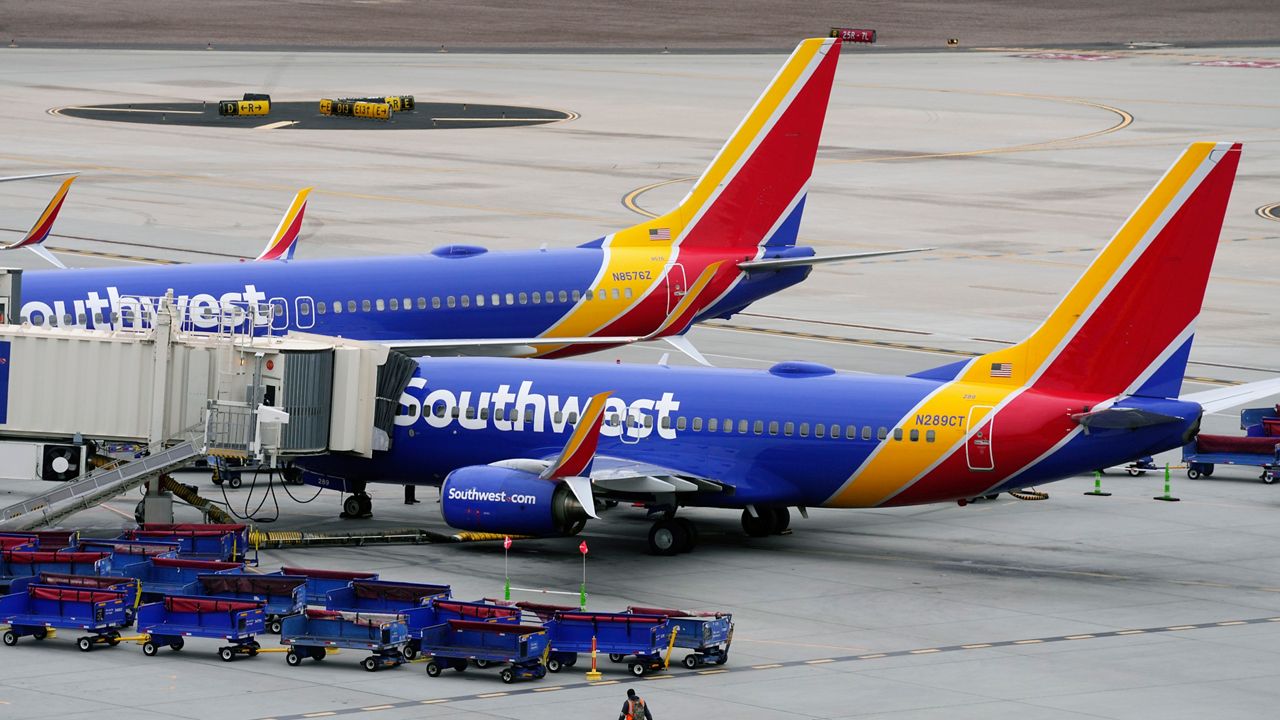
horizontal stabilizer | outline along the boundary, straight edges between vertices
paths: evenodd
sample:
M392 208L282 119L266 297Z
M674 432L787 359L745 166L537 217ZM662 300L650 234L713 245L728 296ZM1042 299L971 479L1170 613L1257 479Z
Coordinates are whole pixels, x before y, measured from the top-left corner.
M8 176L0 177L0 182L19 181L21 180L36 179L51 177L56 177L68 175L78 175L80 171L64 171L60 172L54 172L13 176Z
M1071 419L1087 429L1134 429L1184 420L1182 418L1134 408L1109 408L1093 412L1073 414Z
M1206 413L1221 411L1246 404L1258 399L1280 394L1280 378L1272 378L1266 380L1210 390L1181 396L1180 400L1198 403Z
M778 270L791 267L808 266L827 263L859 260L886 256L924 252L936 249L931 247L899 250L875 251L823 256L795 257L752 260L738 262L739 269L748 272L758 272Z

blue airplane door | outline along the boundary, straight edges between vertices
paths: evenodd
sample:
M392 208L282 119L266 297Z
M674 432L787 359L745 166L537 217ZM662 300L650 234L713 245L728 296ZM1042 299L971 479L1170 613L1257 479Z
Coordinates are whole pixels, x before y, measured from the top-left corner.
M299 296L295 298L295 327L298 329L311 329L314 325L315 304L312 296Z
M966 457L970 471L989 471L994 469L994 458L992 448L992 436L994 419L993 406L972 406L969 412L967 423L967 428L969 435L966 441Z
M683 298L686 293L686 277L683 265L679 263L673 263L666 275L665 282L667 289L667 311L669 315Z

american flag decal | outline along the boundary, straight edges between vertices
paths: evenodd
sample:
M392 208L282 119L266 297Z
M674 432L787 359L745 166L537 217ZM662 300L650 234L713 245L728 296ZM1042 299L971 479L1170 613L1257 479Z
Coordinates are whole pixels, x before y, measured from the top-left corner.
M663 241L669 241L671 238L671 232L669 228L653 228L649 230L649 239L656 241L660 240Z
M997 378L1011 378L1013 367L1012 363L992 363L990 370L990 377Z

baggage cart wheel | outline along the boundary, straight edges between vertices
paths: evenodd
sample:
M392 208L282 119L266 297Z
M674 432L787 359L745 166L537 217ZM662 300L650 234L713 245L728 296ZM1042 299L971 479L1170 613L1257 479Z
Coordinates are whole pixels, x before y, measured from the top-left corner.
M542 666L538 666L533 669L532 672L535 679L541 679L547 675L546 668Z
M563 665L566 667L575 667L578 660L578 655L575 653L563 661Z
M558 673L562 669L562 665L561 661L555 658L548 658L546 665L547 670L552 673Z
M485 659L477 659L473 662L475 662L476 667L480 669L484 669L490 666L490 661Z
M183 649L185 642L183 638L179 637L169 643L169 647L174 651L179 651Z
M143 648L144 655L151 657L155 657L158 653L158 647L154 642L148 641L144 643Z
M121 641L120 638L120 634L115 631L111 631L107 636L107 640L108 644L112 647L118 646Z
M235 649L229 646L220 647L218 654L221 659L226 662L231 662L235 657Z
M226 480L227 485L233 489L239 489L242 485L242 479L240 473L231 473Z
M1212 477L1214 470L1214 464L1207 464L1202 466L1202 472L1204 477Z
M302 662L302 657L292 648L286 653L286 661L289 666L294 667L300 666Z
M267 628L268 632L278 635L281 631L282 627L282 623L280 619L276 618L267 623Z
M429 677L437 677L441 674L442 670L439 664L434 660L430 660L426 665L426 672Z
M17 634L11 630L6 630L3 635L3 644L11 647L16 645L18 640Z
M48 629L41 627L34 631L32 635L35 639L40 641L45 640L48 636Z
M608 657L611 662L618 663L622 662L625 656L622 654L614 653L610 653Z
M720 665L724 665L727 661L727 651L718 656L715 660L713 664Z
M1277 480L1275 475L1272 471L1268 470L1264 471L1261 477L1262 482L1266 484L1272 484Z
M465 659L459 659L452 662L452 669L455 671L460 673L466 671L468 664Z
M325 648L314 648L310 650L310 657L318 662L322 661L326 658L327 654Z
M1187 469L1187 478L1194 480L1199 479L1203 475L1197 467L1193 465Z
M637 677L641 677L646 673L647 669L645 664L640 662L634 662L629 665L629 668L631 674Z
M692 670L698 667L701 663L701 658L695 654L689 654L684 657L682 662L685 667Z
M258 655L260 647L255 644L247 645L248 655L251 657L255 657Z
M500 676L503 683L510 684L514 682L515 678L515 674L511 668L504 668L501 672Z
M94 642L92 638L87 636L82 636L76 640L77 648L84 652L88 652L92 650L94 645Z
M375 656L369 656L362 661L362 666L366 671L373 672L377 670L380 664L378 658Z
M418 656L418 651L410 644L406 644L401 653L406 661L412 661Z
M1145 471L1135 467L1129 467L1125 469L1129 475L1133 477L1139 477L1137 476L1145 475Z

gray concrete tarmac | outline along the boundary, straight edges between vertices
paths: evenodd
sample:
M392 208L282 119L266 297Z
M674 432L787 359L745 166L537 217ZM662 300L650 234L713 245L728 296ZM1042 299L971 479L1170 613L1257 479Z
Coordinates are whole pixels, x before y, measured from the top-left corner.
M731 714L746 718L1261 717L1277 704L1280 601L1275 492L1246 469L1223 469L1210 481L1173 477L1178 503L1155 502L1162 478L1106 475L1107 498L1086 497L1087 477L1046 486L1050 499L862 511L814 511L787 536L748 540L731 512L695 511L704 541L691 555L658 559L641 554L647 525L640 511L621 507L587 529L590 607L619 608L629 602L732 610L739 624L727 672L703 675L680 669L638 682L609 667L606 686L587 686L578 672L511 687L480 671L428 680L420 664L369 675L349 650L316 667L288 668L277 654L229 664L216 660L213 642L192 641L184 652L148 659L133 645L79 654L67 639L0 649L0 718L596 717L617 711L627 685L638 687L660 717ZM510 248L580 243L640 219L622 200L638 189L671 180L634 198L636 208L657 212L679 198L775 71L781 55L400 55L2 50L0 126L12 141L0 149L0 174L83 169L50 244L70 265L213 261L256 255L296 188L315 184L299 258L418 252L452 241ZM694 330L692 339L717 365L761 367L782 359L810 359L855 372L909 373L1018 340L1038 323L1188 141L1241 140L1246 149L1193 351L1188 390L1269 377L1280 370L1275 273L1280 226L1254 210L1280 200L1280 87L1272 69L1192 64L1280 60L1274 47L1113 53L1106 61L1019 58L1033 51L951 54L850 54L842 61L801 235L822 251L937 246L929 255L820 268L807 282L726 323ZM230 130L103 123L48 115L47 108L103 103L189 102L260 90L294 101L330 94L412 93L422 99L534 105L579 113L574 121L520 129L382 133ZM459 597L493 596L502 586L502 550L495 544L271 550L261 562L380 570L385 577L450 582ZM297 504L276 490L281 516L270 528L362 532L413 525L444 531L429 490L418 506L402 506L396 488L375 488L375 518L340 522L335 496ZM573 591L582 573L576 539L517 542L509 566L516 586ZM44 181L0 185L0 227L26 229L56 185ZM102 534L127 524L135 497L86 511L77 522ZM647 345L602 353L598 361L687 363L674 350ZM262 484L227 493L237 511L263 500ZM1236 423L1230 411L1206 419L1207 430L1228 433ZM37 483L0 490L0 502L38 491ZM4 258L34 269L40 262L20 252Z

